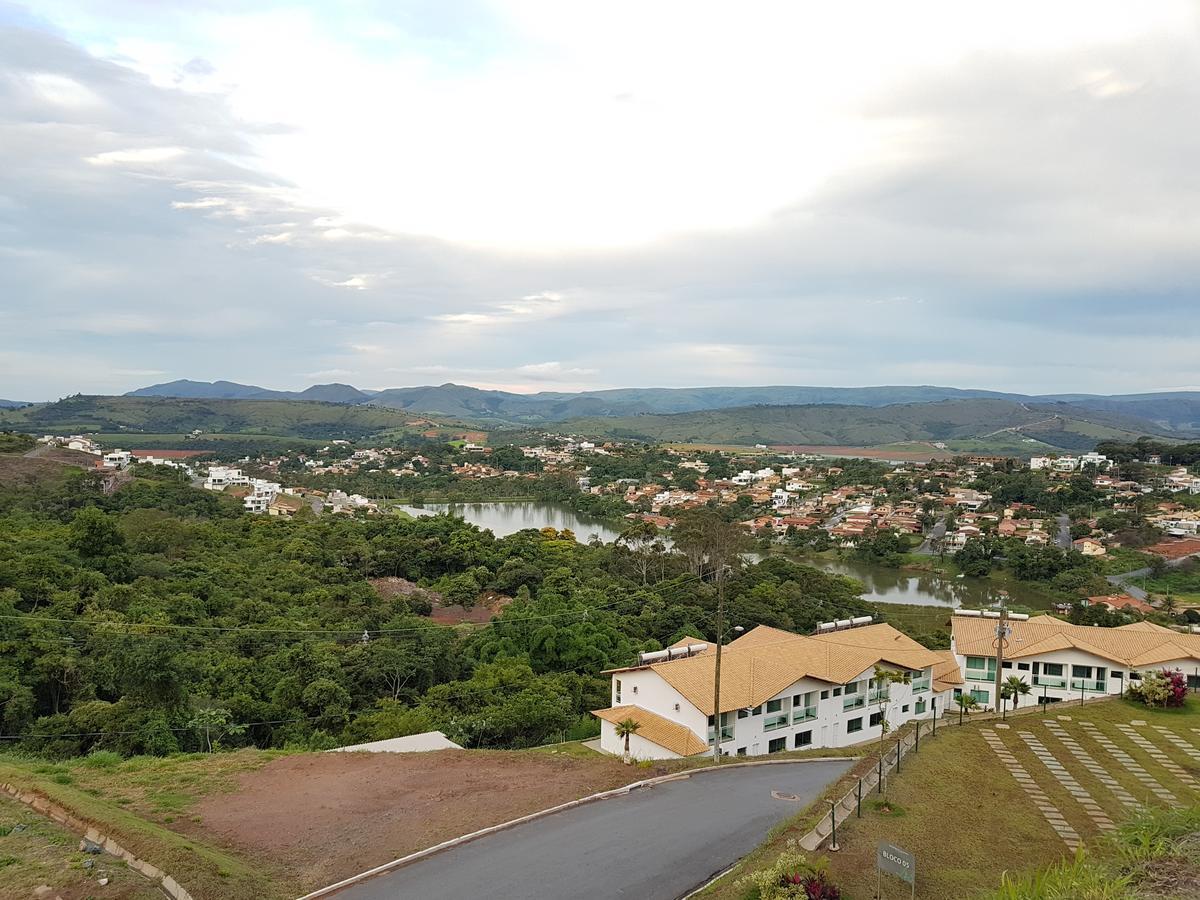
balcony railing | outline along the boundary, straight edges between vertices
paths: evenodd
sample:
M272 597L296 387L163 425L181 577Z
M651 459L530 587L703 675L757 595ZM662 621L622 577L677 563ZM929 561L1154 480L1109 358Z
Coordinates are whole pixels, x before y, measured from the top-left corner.
M993 682L995 679L995 670L988 671L976 670L966 670L965 678L970 681L987 682Z
M721 741L733 740L734 735L734 725L723 725L721 728ZM708 731L707 742L711 745L714 741L715 730L713 726L709 726Z
M1106 692L1106 681L1102 680L1080 679L1071 679L1071 690L1076 691Z
M786 727L789 723L789 717L788 713L775 714L777 715L765 716L763 724L763 731L772 731L782 727Z
M1040 687L1063 688L1067 687L1067 682L1065 678L1053 676L1039 675L1033 677L1033 684Z
M849 710L859 708L865 705L866 700L864 696L860 694L856 694L848 697L845 697L843 703L843 710Z
M881 687L883 688L872 689L869 693L868 697L870 702L875 702L889 699L890 693L889 687Z
M912 682L912 693L916 694L927 691L931 689L931 679L928 677L920 679L914 679Z
M817 718L817 706L796 707L793 712L793 724Z

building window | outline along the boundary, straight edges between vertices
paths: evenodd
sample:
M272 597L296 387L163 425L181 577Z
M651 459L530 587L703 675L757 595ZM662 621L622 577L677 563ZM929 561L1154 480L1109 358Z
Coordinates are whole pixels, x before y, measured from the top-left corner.
M883 716L882 712L875 712L870 715L869 722L869 727L877 727L883 722Z
M747 747L741 747L737 749L736 754L737 756L741 756L743 757L747 755Z
M799 748L812 745L812 730L800 732L795 735L794 744L796 748Z
M782 697L777 699L769 700L766 704L766 713L776 713L782 710L784 701Z
M615 691L615 703L620 705L622 698L622 683L620 679L614 679Z
M1018 663L1017 667L1019 671L1030 671L1030 663Z
M833 689L833 696L836 697L841 696L842 690L841 686Z
M972 689L970 693L971 697L973 698L982 705L988 703L989 699L989 695L988 691L980 689Z
M861 732L863 728L863 721L862 717L857 717L847 721L846 727L847 733L852 733Z
M820 699L825 700L829 699L830 695L829 690L822 690L820 694Z
M748 709L739 709L737 712L737 718L741 719L749 717L750 714Z
M786 745L787 741L786 737L781 737L769 741L768 748L768 753L774 753L786 750Z
M1004 669L1011 669L1013 665L1011 661L1007 660L1003 662L1002 667Z
M844 691L848 695L856 693L859 689L860 685L858 682L853 682L846 685Z
M752 715L755 716L761 715L762 711L762 706L761 705L754 707L752 711Z
M914 706L914 712L918 715L926 713L926 702L923 698L919 700L917 700Z
M908 713L910 708L907 704L902 706L901 711L903 713Z
M1044 674L1050 676L1061 677L1063 674L1063 664L1057 663L1051 663L1047 662L1042 664Z

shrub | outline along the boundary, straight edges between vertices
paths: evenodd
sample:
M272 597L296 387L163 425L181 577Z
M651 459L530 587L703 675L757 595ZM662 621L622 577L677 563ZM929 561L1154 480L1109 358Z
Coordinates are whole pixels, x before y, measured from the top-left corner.
M113 751L103 750L97 750L92 752L83 759L83 764L91 768L102 769L112 769L122 762L122 757L117 753Z
M1188 689L1185 676L1178 670L1163 670L1159 672L1151 672L1144 674L1140 682L1129 687L1127 692L1129 697L1150 706L1173 707L1182 707L1186 700Z
M771 866L748 875L737 882L737 886L743 888L748 896L757 896L758 900L841 900L840 888L829 882L826 871L827 866L824 858L811 863L805 855L799 852L794 841L789 841L786 848Z

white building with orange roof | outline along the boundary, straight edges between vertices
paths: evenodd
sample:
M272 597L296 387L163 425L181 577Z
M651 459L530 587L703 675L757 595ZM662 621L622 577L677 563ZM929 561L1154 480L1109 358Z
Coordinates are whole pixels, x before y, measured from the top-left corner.
M942 694L935 692L934 667L954 668L946 655L931 651L887 624L868 624L869 620L828 624L809 637L761 625L722 648L720 711L714 709L715 646L697 639L686 639L665 650L641 655L637 665L611 670L612 707L593 712L601 721L601 749L616 756L622 754L625 742L616 735L616 724L630 718L640 726L630 745L631 755L640 759L670 759L710 752L719 727L721 753L732 756L760 756L785 750L847 746L878 739L886 724L890 729L944 710L954 684L940 681ZM876 665L908 678L906 683L875 677Z
M1200 685L1200 634L1185 634L1146 621L1113 628L1077 625L1046 615L1029 618L1011 617L1001 679L1017 676L1031 686L1028 702L1048 702L1122 694L1131 681L1139 681L1143 673L1165 669L1183 671L1192 686ZM996 637L997 617L959 611L952 616L951 650L959 664L964 682L960 690L968 692L984 707L995 708Z

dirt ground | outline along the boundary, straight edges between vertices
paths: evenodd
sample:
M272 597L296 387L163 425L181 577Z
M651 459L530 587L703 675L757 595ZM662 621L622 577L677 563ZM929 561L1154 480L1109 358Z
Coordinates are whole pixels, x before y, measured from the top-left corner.
M579 758L542 753L490 751L441 751L429 753L327 753L278 758L257 771L241 774L237 791L209 796L188 811L201 821L172 826L205 836L246 855L283 866L310 890L442 841L554 805L667 771L656 769L630 768L609 757Z

